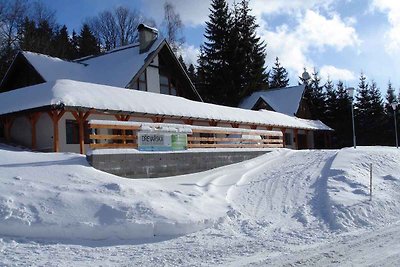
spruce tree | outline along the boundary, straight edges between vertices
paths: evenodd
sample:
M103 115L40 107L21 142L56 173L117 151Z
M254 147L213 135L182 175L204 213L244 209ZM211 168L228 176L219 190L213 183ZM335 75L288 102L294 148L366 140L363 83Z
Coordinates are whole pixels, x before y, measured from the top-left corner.
M78 55L79 57L83 57L91 55L96 55L100 53L100 47L98 42L94 35L87 24L83 24L80 34L78 38Z
M362 73L360 77L359 87L358 93L356 96L356 108L355 112L356 116L356 123L357 143L360 145L373 145L382 144L382 138L383 140L382 132L383 128L384 110L381 95L376 83L372 81L370 86L366 81L366 76Z
M393 87L391 82L389 80L388 85L388 87L386 93L385 100L385 104L384 108L385 112L385 126L384 126L386 130L385 133L385 138L386 142L383 144L388 145L392 145L395 138L394 126L394 118L393 109L391 104L393 103L397 103L397 98L395 94L395 91Z
M269 81L270 85L270 88L283 88L288 86L289 82L288 74L285 68L280 64L279 59L280 58L276 57L275 65L276 66L272 67L272 71L271 76Z
M52 48L51 55L59 58L71 60L75 58L76 54L72 43L69 37L68 31L66 26L65 25L58 31L57 31L52 41Z
M325 123L332 128L335 123L336 114L337 108L337 101L338 103L337 94L333 83L328 77L328 79L324 87L325 87L326 92L325 111Z
M182 55L179 55L178 60L187 74L188 70L187 67L186 63L185 63L183 58Z
M315 68L312 74L312 78L309 86L310 94L310 108L312 119L318 120L325 121L325 115L324 117L325 109L325 94L323 90L323 85L321 85L321 78L319 77L319 73Z
M188 68L188 72L187 72L190 79L197 89L197 77L196 70L193 64L190 64Z
M335 112L334 121L331 127L335 130L334 135L334 144L337 148L348 147L352 145L352 126L351 103L352 100L348 94L346 89L344 86L342 80L337 83L335 94L336 92L336 105Z
M250 14L251 10L249 7L249 0L242 0L239 5L239 10L238 14L239 18L239 23L234 23L233 28L238 28L237 31L240 35L232 40L242 51L239 55L243 57L244 64L242 67L244 84L241 86L236 85L237 89L239 86L239 95L237 101L237 105L244 96L250 95L253 92L262 89L266 89L268 82L268 78L265 67L266 46L257 35L256 30L260 26L256 24L256 17ZM232 64L237 64L239 58L236 58ZM235 43L238 38L239 42Z
M199 58L199 76L202 80L199 89L200 93L205 101L225 105L234 105L233 100L231 99L235 92L230 92L229 88L232 88L232 74L228 60L230 52L228 48L230 33L232 28L231 17L228 6L225 0L212 0L210 12L209 21L206 22L205 35L204 35L207 40L201 47L201 52Z

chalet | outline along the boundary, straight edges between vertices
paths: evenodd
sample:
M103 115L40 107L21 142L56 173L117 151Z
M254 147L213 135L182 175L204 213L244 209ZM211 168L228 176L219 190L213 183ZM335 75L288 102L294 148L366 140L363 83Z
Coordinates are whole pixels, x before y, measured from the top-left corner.
M205 126L268 130L273 130L293 133L294 142L286 143L286 147L301 148L301 144L305 147L312 149L314 132L330 132L330 128L320 122L296 118L283 113L265 110L259 111L228 107L204 103L166 41L159 37L156 30L144 25L139 25L139 43L119 48L97 56L92 56L72 61L67 61L44 55L23 51L18 54L1 83L0 106L0 115L6 140L42 151L60 151L85 153L88 148L89 138L89 131L87 123L90 120L105 120L185 124ZM304 136L303 143L299 142L299 136Z
M249 96L243 99L239 105L240 108L255 110L266 110L273 111L303 119L310 119L311 116L309 108L304 97L305 86L302 85L288 87L257 91L253 93ZM313 136L314 147L322 148L325 147L329 147L331 135L326 133L316 132ZM285 140L287 145L293 144L295 137L293 130L288 129L285 133ZM307 137L303 134L298 134L298 141L297 148L307 148Z

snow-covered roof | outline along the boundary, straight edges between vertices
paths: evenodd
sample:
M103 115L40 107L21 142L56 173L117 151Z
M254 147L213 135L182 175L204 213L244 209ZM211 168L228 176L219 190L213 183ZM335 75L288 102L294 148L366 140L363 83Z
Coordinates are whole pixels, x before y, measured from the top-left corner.
M261 98L277 112L283 113L287 115L292 116L297 113L301 100L304 90L304 85L273 89L255 92L249 96L242 100L242 101L239 105L239 107L247 109L252 109L259 99Z
M42 77L47 81L54 81L60 79L67 79L86 82L109 85L119 87L126 87L131 80L145 64L150 54L157 50L164 40L158 37L146 52L139 53L139 44L129 45L112 50L98 56L89 57L74 61L68 61L41 54L23 51L22 54Z
M288 128L294 128L316 130L330 130L332 129L322 123L300 119L277 112L267 111L256 111L229 107L194 101L179 97L101 85L69 80L56 80L58 81L49 82L19 89L0 94L0 115L37 108L55 105L62 105L66 107L79 107L98 110L119 111L132 113L195 119L204 120L210 120L251 124L256 124L276 126Z

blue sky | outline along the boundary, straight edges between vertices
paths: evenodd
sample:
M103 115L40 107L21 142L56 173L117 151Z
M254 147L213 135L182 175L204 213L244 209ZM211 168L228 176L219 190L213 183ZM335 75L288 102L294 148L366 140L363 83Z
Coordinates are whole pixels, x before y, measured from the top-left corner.
M386 90L388 81L391 80L396 89L400 87L400 76L397 72L400 68L400 1L385 0L251 0L250 5L259 25L259 34L267 44L267 64L270 68L278 55L283 66L287 68L290 75L290 84L297 84L297 77L306 66L310 73L314 67L319 71L324 80L329 76L334 81L341 79L349 86L356 86L361 70L365 73L369 80L374 79L378 84L382 91ZM69 29L79 31L82 23L87 17L94 16L101 11L121 5L138 9L145 16L154 18L159 25L162 21L164 0L44 0L46 4L55 10L58 23L67 25ZM210 0L171 0L180 14L185 25L184 34L186 39L183 54L186 61L195 61L198 49L203 40L204 25L209 12Z

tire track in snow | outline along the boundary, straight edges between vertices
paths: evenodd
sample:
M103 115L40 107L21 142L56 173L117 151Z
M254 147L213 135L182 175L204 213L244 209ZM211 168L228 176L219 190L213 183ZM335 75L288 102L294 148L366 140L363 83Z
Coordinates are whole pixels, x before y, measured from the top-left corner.
M318 180L324 178L319 174L331 165L330 163L336 155L336 151L298 151L291 151L270 162L267 162L259 166L253 171L245 173L237 186L231 188L229 194L229 199L235 209L246 217L270 224L273 223L277 227L282 227L287 229L293 226L296 228L301 224L305 225L312 221L319 220L314 215L313 209L312 196L315 190L313 186ZM318 189L327 192L326 188L319 187ZM299 153L305 155L299 158ZM274 164L275 161L280 164Z

